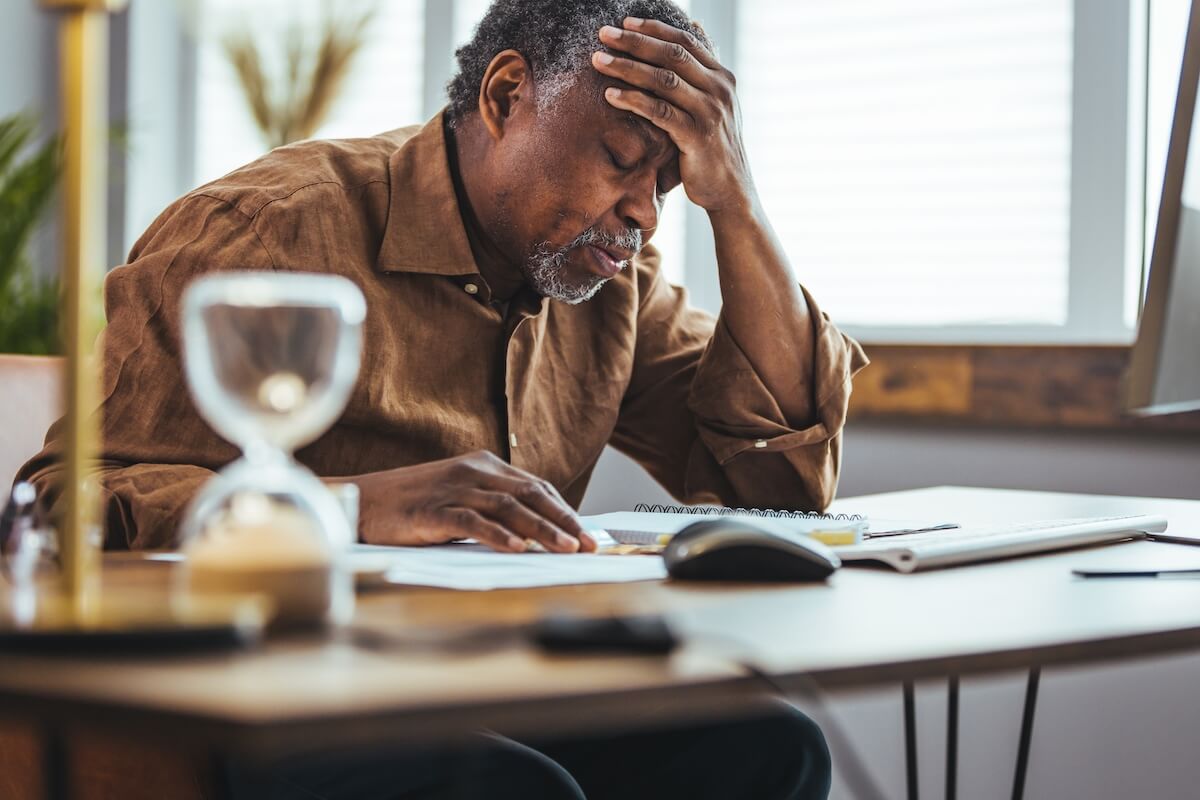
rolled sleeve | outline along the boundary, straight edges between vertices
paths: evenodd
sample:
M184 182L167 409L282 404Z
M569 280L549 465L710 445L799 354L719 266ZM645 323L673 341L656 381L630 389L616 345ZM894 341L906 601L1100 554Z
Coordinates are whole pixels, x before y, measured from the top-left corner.
M813 350L794 366L808 380L796 419L788 419L722 320L687 306L685 292L661 279L655 257L641 265L639 277L642 301L639 311L637 356L612 443L639 463L676 498L684 502L808 510L824 509L835 495L840 465L840 436L845 421L852 377L868 363L859 345L841 333L805 291L814 331Z
M853 376L867 364L868 360L857 342L841 333L819 308L807 291L802 289L815 325L814 348L812 365L797 364L797 369L812 371L804 419L788 420L730 333L722 317L718 319L712 338L701 359L688 401L702 440L720 465L727 465L736 457L747 452L776 453L827 442L840 433L845 423Z

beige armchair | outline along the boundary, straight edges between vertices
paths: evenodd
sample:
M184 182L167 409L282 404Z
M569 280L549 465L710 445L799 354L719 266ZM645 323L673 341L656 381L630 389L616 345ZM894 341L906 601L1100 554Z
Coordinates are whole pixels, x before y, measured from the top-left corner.
M62 413L61 381L62 361L58 358L0 354L0 485L6 494L19 467L41 449L47 429Z

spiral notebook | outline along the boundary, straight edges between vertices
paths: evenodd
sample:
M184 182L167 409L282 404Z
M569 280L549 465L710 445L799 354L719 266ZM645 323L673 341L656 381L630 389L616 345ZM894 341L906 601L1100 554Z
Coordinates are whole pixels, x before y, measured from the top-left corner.
M751 518L754 523L776 532L808 535L832 546L853 545L874 537L956 528L958 524L945 522L932 523L895 520L869 520L864 516L856 514L825 514L813 512L710 506L684 506L638 503L632 512L617 512L581 517L584 527L590 530L603 530L616 544L641 547L663 545L676 533L693 522L727 516Z

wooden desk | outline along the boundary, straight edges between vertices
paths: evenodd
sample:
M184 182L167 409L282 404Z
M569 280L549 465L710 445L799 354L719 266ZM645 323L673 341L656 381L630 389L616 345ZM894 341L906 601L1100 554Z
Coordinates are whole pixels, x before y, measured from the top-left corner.
M366 741L449 738L486 725L514 735L633 725L669 717L732 714L767 696L764 684L746 673L738 662L752 662L787 686L799 686L805 674L827 687L848 687L1069 662L1134 657L1200 646L1200 580L1084 580L1070 576L1075 566L1200 566L1200 547L1140 542L911 575L872 569L844 569L826 584L789 587L677 585L663 582L478 593L402 589L361 596L357 620L395 631L461 624L520 623L552 609L594 614L654 610L662 611L694 642L670 658L549 658L519 644L477 653L380 652L338 642L280 641L251 652L182 658L112 657L78 659L0 655L0 713L43 724L83 724L129 736L159 737L269 756ZM844 501L838 507L879 516L1007 521L1133 513L1163 513L1171 520L1170 533L1200 535L1200 502L945 488L880 495ZM171 568L119 556L107 560L106 581L161 583Z

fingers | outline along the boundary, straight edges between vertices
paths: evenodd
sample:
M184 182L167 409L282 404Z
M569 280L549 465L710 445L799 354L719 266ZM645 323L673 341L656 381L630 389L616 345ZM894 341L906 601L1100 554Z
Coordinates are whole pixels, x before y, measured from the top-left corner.
M583 529L573 510L551 483L514 467L488 451L479 451L454 458L362 476L359 481L363 488L360 536L366 543L396 545L429 545L470 537L500 551L524 552L532 541L552 552L596 551L596 542Z
M467 492L462 499L463 505L474 509L490 519L500 524L509 532L525 540L536 541L552 552L577 552L581 546L579 540L571 536L540 514L535 512L510 493L477 489Z
M710 69L721 69L721 65L712 51L701 41L691 33L658 20L627 17L623 24L625 29L638 32L642 34L684 47L697 62Z
M469 537L495 550L503 552L526 552L527 546L525 539L515 534L497 522L488 518L474 509L463 507L454 507L441 510L442 521L446 523L453 529L443 540L448 541L457 538Z
M593 66L602 74L619 79L636 89L614 87L606 90L606 99L614 107L637 114L667 132L681 150L696 141L692 135L709 129L712 119L728 112L734 102L734 76L721 65L712 52L691 33L659 21L627 17L621 28L606 25L600 29L600 40L611 49L628 54L632 59L601 52L593 55Z
M634 31L604 25L600 30L600 40L610 48L624 52L643 62L668 69L679 74L695 86L704 83L706 69L688 49L680 43L666 41Z
M692 116L663 99L639 90L624 90L614 87L605 90L605 99L614 107L634 113L646 119L666 132L681 150L685 150L684 144L694 128Z
M597 51L593 56L593 65L600 73L619 79L630 85L644 89L665 100L690 114L702 109L705 104L705 95L681 77L679 73L667 67L658 66Z
M507 516L497 518L506 523L510 520L529 522L528 513L541 523L548 523L549 529L538 526L534 528L535 534L522 532L529 529L509 528L520 535L538 541L554 552L593 552L596 547L595 542L584 530L575 513L550 483L511 467L512 473L494 476L485 483L485 488L494 493L510 499L520 508L516 511L506 504L500 508ZM566 537L567 541L556 540L549 534L550 530Z
M370 544L397 546L417 546L441 544L471 538L501 552L523 552L528 548L525 540L477 511L460 505L449 505L433 509L423 509L366 523L363 532L363 541Z

